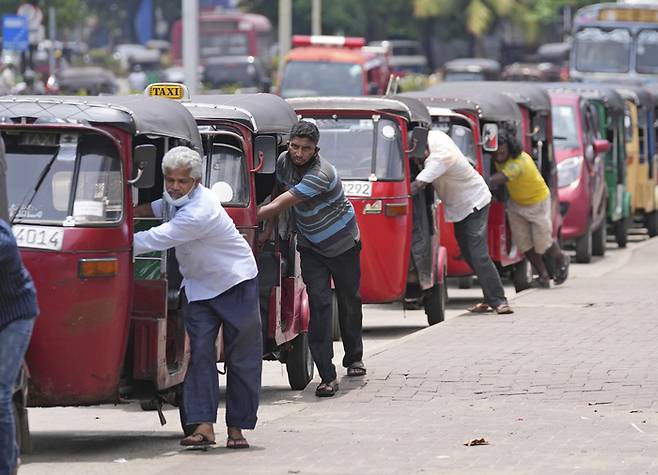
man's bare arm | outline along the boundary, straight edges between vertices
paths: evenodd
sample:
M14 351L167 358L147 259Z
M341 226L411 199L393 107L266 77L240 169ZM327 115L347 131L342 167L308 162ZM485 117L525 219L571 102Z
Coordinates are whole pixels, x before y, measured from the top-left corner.
M289 208L299 203L303 200L293 195L289 190L276 197L271 203L269 203L260 207L257 212L257 221L262 221L276 216L284 210Z

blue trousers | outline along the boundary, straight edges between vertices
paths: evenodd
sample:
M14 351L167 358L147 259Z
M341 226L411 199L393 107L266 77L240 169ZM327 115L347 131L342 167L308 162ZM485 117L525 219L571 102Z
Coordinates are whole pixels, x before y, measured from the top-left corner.
M14 320L0 330L0 475L10 475L15 468L18 455L18 450L16 443L15 422L14 418L12 397L14 388L23 359L29 343L35 318Z
M213 299L189 302L185 297L183 309L186 329L190 339L191 349L191 357L184 384L184 401L187 418L187 423L216 423L219 400L219 386L216 362L216 348L215 343L221 324L223 329L224 354L227 374L226 393L226 423L228 427L236 427L244 429L253 429L256 425L260 394L262 362L262 340L258 285L256 278L238 284Z

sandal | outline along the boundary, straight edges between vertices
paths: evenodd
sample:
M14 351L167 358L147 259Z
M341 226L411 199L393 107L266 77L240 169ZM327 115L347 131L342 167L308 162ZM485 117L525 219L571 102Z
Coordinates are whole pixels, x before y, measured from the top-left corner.
M359 361L354 363L347 368L347 376L352 377L358 377L365 376L367 373L365 366L362 361Z
M498 314L510 314L514 313L513 309L507 304L502 304L494 308L494 311Z
M239 438L235 438L229 437L228 436L226 444L226 448L233 449L246 449L250 447L249 443L248 442L244 437Z
M318 397L331 397L335 395L338 390L338 384L337 380L334 380L326 384L325 382L320 383L316 389L315 394Z
M482 303L478 303L478 304L467 309L469 312L476 313L484 313L493 312L494 310L491 306L483 302Z
M190 447L203 447L216 444L215 440L210 438L211 437L200 432L196 432L186 437L180 441L180 445Z
M567 280L569 271L570 259L569 255L564 255L564 261L562 265L558 268L555 274L553 281L555 285L559 285L563 283Z

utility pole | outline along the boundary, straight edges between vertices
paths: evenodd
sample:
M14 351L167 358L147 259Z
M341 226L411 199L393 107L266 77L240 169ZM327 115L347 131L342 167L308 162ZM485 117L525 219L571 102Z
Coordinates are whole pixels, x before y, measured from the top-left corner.
M321 21L322 17L322 0L312 0L312 22L311 29L312 35L321 35L322 33Z
M183 43L182 54L185 82L190 94L196 94L198 89L199 80L198 76L199 54L199 9L198 0L182 0L182 8L183 32L182 37Z
M49 74L54 76L55 70L55 51L56 29L56 11L54 6L50 6L48 10L49 15L48 19L49 33L50 42L49 61Z
M284 59L291 47L292 27L292 0L279 0L278 25L279 61L278 69L280 74L283 68Z

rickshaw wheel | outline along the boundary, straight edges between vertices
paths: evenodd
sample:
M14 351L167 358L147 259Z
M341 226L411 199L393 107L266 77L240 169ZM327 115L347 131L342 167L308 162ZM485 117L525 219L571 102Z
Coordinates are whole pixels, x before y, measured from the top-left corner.
M627 217L620 220L615 223L615 239L617 244L619 248L625 248L627 245L628 232L629 222L629 218Z
M592 254L596 256L605 256L607 237L607 225L604 220L601 225L598 229L593 232L592 239Z
M653 211L645 215L646 226L649 236L650 237L654 237L658 235L658 211Z
M292 348L289 353L287 359L286 368L290 387L294 390L303 390L313 378L314 374L314 365L313 360L308 343L308 333L301 333L292 340Z
M423 298L423 303L428 323L431 326L443 322L445 317L445 309L447 297L447 291L444 279L444 284L442 285L438 283L431 288Z
M339 309L338 305L337 296L335 289L332 289L332 337L333 341L340 341L341 339L340 325L339 316Z
M512 274L512 279L515 289L517 293L523 290L530 288L533 275L533 269L528 260L525 257L523 260L513 265Z
M458 278L458 288L461 289L469 289L473 287L474 279L474 277L469 275L470 276L462 276Z

